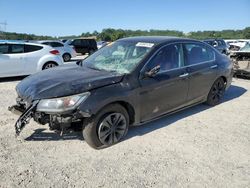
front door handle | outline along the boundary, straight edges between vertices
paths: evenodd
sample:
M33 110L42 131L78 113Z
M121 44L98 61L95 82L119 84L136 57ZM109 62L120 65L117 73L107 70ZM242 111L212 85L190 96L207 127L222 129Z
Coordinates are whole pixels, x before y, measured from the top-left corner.
M178 77L182 78L186 77L190 74L189 73L185 73L183 74L182 74Z
M214 69L218 67L218 65L213 65L209 67L212 69Z

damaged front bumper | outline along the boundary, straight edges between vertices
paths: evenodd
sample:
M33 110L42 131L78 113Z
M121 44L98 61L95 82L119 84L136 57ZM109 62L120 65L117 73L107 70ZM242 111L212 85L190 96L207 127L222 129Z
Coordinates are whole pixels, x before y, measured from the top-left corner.
M15 124L15 129L17 137L18 136L22 130L25 126L25 125L29 123L30 120L33 116L34 110L36 107L39 101L35 101L26 109L24 109L24 106L20 105L15 105L11 107L9 107L9 111L13 112L15 114L21 114L21 115L18 119Z
M23 100L19 98L17 98L17 104L12 106L7 109L13 113L13 114L20 115L18 119L15 124L15 129L17 137L18 136L25 126L29 123L32 118L38 123L44 125L48 123L49 124L49 128L52 130L60 131L61 135L62 135L64 131L72 125L72 124L80 122L82 126L82 122L85 118L90 117L90 114L81 111L77 109L69 111L67 111L59 113L49 113L37 111L37 106L39 102L39 100L34 101L31 103L26 102Z

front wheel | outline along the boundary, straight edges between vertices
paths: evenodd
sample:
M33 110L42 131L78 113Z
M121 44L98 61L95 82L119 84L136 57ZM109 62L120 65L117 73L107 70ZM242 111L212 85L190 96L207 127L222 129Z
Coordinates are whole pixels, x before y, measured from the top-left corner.
M83 130L83 136L85 140L92 148L99 149L106 147L108 147L117 143L123 139L127 133L129 125L129 117L127 112L125 108L118 104L112 104L106 107L93 117L88 120Z
M219 104L224 94L226 86L226 82L221 77L217 79L212 86L208 95L206 103L211 106L215 106L215 105Z

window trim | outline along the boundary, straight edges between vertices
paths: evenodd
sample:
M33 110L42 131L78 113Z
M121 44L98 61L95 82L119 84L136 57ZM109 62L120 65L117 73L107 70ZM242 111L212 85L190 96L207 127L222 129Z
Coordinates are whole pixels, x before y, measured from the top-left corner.
M213 62L216 60L216 55L213 49L210 50L213 52L213 59L211 60L206 61L202 61L198 63L190 65L185 65L186 61L187 61L186 58L187 58L184 49L183 52L184 50L185 59L184 64L185 66L183 67L191 67L197 65L204 64L208 63ZM200 44L199 42L185 42L185 44ZM208 49L210 48L210 46L204 45L202 42L201 45L202 45Z
M182 43L180 42L175 42L167 44L166 44L162 46L157 50L153 53L153 54L146 62L142 68L140 72L141 74L146 68L146 67L150 62L159 52L161 50L166 47L170 45L179 44L180 44L181 48L181 52L183 56L183 58L182 58L184 61L183 63L185 63L184 52ZM169 71L179 69L184 67L182 66L180 67L174 68L167 70L165 70L158 73L161 73L167 72Z
M31 53L39 51L43 49L44 49L44 47L40 45L34 44L24 44L24 54L27 53ZM40 47L40 49L39 50L31 51L27 52L29 51L26 51L26 46L33 46Z
M191 67L203 64L214 62L216 59L216 54L214 50L212 49L210 50L212 50L214 54L214 58L213 60L205 61L195 64L189 65L185 65L186 60L185 53L183 47L183 45L188 43L199 44L203 45L207 48L210 48L209 44L203 44L202 42L190 41L186 41L182 42L174 42L167 44L166 44L162 46L154 52L152 56L148 59L140 71L140 73L141 75L144 71L145 73L146 67L150 62L155 55L163 48L169 45L178 44L180 44L182 49L182 53L184 61L184 66L183 66L176 68L171 69L160 72L158 73L160 74L175 70Z

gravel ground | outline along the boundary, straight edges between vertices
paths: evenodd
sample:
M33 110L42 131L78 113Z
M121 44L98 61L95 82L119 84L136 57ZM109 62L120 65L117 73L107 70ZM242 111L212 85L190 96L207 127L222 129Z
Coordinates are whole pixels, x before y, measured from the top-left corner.
M250 80L234 79L231 87L226 93L222 104L212 108L202 104L175 114L138 127L131 128L125 140L115 146L102 150L93 150L85 143L80 133L71 133L62 137L48 130L47 126L39 125L32 121L23 131L20 137L16 138L14 132L14 126L17 116L13 115L7 111L7 107L14 104L16 95L14 89L19 80L1 80L0 87L0 187L129 187L234 187L250 187L250 91Z

